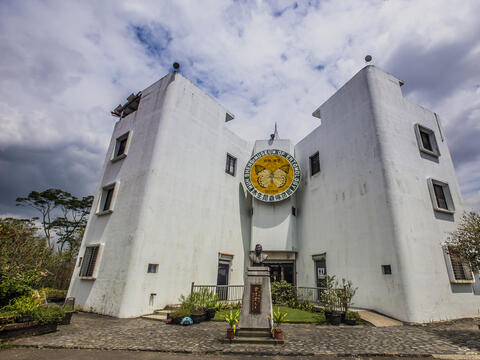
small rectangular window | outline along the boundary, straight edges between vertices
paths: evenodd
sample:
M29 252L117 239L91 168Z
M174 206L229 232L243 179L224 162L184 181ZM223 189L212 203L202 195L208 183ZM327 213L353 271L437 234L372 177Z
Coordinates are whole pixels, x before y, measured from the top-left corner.
M236 166L236 161L237 159L229 154L227 154L226 161L226 165L225 172L233 176L235 176Z
M392 274L391 265L383 265L381 266L382 268L382 273L385 275L390 275Z
M86 247L79 275L81 277L92 277L94 272L97 259L98 252L100 247L100 245L95 245L93 246L88 246Z
M311 176L312 176L317 173L320 172L320 167L319 154L318 152L311 156L310 157L310 172Z
M428 179L428 186L430 194L433 207L435 211L450 213L454 213L455 209L453 201L449 187L447 183L438 180L432 179Z
M148 273L157 273L158 271L158 264L148 264L147 274Z
M102 215L110 213L113 211L113 204L116 191L116 189L115 191L116 183L106 186L102 189L102 193L100 199L97 212L97 215Z
M449 274L450 282L455 283L473 283L474 281L473 275L470 267L457 256L452 252L452 246L444 246L444 253L447 263L447 269Z
M418 146L421 152L422 152L435 157L439 157L440 155L439 149L436 140L434 131L415 123L415 131L417 139Z
M292 215L295 216L296 216L296 208L294 207L292 207Z
M127 132L121 136L116 139L116 141L112 159L112 162L114 162L124 158L127 156L127 150L129 142L129 138L130 132Z

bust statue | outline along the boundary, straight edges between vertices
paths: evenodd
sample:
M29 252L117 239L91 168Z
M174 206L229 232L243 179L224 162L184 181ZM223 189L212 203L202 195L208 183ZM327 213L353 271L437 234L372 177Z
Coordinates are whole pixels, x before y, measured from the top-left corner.
M259 244L258 243L255 247L255 253L251 253L250 256L249 256L253 266L262 266L264 261L268 258L268 255L264 254L262 254L262 246Z

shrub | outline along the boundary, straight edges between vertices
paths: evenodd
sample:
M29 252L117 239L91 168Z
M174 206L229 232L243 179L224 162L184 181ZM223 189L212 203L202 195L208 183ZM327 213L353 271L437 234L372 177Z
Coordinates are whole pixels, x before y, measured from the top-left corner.
M310 302L306 301L301 301L296 304L296 308L300 310L302 310L310 312L315 312L315 308Z
M361 323L361 319L360 315L357 312L349 311L347 313L346 311L345 319L351 320L355 320L357 324Z
M353 285L351 281L348 281L342 278L342 286L337 292L338 298L341 305L342 309L343 312L347 313L350 306L351 306L353 297L355 295L356 291L359 288L353 288Z
M40 306L42 302L41 298L38 296L38 292L32 292L31 294L22 296L17 298L13 299L10 304L2 308L2 312L8 312L12 314L16 314L18 316L29 316L33 314Z
M285 305L291 307L296 307L297 302L296 289L293 285L283 280L279 281L275 281L271 283L272 300L273 304L281 305Z
M52 288L43 288L39 291L42 292L44 292L47 298L65 298L67 294L67 290L56 289Z
M40 278L41 277L40 272L36 270L18 271L13 271L5 261L0 264L0 307L5 306L16 298L28 295L31 293L34 288L38 287Z
M44 324L49 324L60 323L65 317L65 310L58 306L51 306L47 307L40 307L36 309L33 313L33 317L35 321L39 321L39 323Z

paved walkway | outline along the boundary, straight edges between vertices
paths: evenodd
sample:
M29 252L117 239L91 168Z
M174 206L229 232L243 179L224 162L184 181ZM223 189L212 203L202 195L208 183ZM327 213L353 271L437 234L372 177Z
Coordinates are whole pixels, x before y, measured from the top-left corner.
M357 311L362 319L363 320L368 322L376 327L402 326L404 324L403 323L399 321L385 316L371 311L365 310L360 310L358 311Z
M348 356L355 355L372 356L376 355L421 356L437 354L480 355L480 331L471 319L455 322L424 326L405 326L376 328L371 326L340 327L297 324L287 324L283 326L286 341L285 345L270 346L266 345L251 345L223 344L218 340L226 335L226 323L208 322L186 327L174 325L167 325L162 322L144 319L118 319L93 314L79 313L73 316L71 325L59 327L59 332L16 340L11 343L16 346L28 346L56 348L115 350L135 350L186 353L262 355L325 355Z

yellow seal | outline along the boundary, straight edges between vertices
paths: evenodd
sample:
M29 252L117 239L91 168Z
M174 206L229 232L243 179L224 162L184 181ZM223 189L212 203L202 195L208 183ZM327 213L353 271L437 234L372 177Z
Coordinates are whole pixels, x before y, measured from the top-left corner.
M269 202L282 200L288 197L294 193L299 184L300 178L300 169L295 159L289 154L282 150L269 149L260 152L254 155L247 164L244 174L244 181L248 191L255 197L260 200Z

